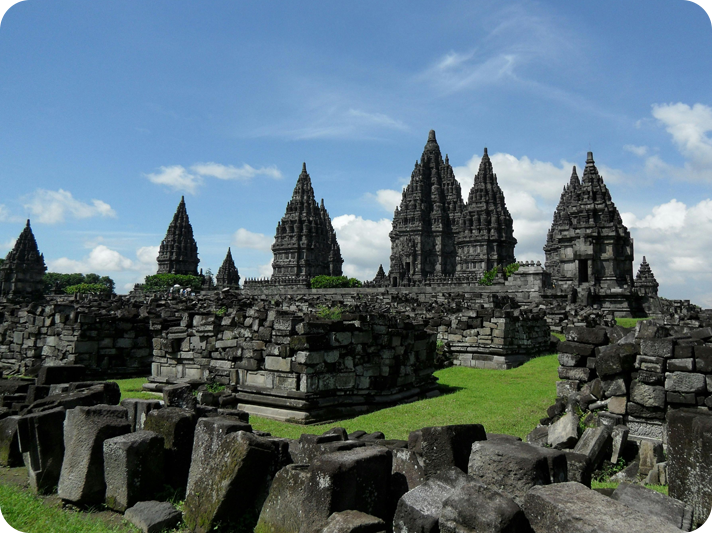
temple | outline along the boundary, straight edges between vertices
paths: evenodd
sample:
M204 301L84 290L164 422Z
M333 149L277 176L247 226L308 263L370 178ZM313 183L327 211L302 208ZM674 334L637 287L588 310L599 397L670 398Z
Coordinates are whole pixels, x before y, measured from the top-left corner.
M659 285L647 261L644 255L635 279L635 286L638 292L641 296L658 297L658 289Z
M24 299L37 299L42 297L44 290L43 277L47 269L44 260L44 256L40 253L28 219L25 227L18 238L13 248L8 254L0 267L0 296L13 300Z
M230 248L229 247L226 256L216 275L216 284L218 288L238 288L239 286L240 277L232 256Z
M197 245L193 235L193 230L187 214L184 198L183 196L169 226L165 237L160 246L158 257L158 274L176 274L197 276L199 259Z
M633 260L633 241L595 165L592 152L588 152L583 178L580 182L574 166L569 184L565 186L554 215L544 248L546 259L546 269L551 275L554 286L562 290L586 291L600 294L612 291L631 290L633 286L632 264Z
M400 206L395 209L390 235L391 250L389 280L392 286L416 284L432 276L454 275L457 269L456 239L460 218L464 208L460 186L447 157L443 160L434 130L430 131L420 162L416 161L410 182L403 192Z
M278 224L272 249L274 258L272 265L273 269L272 281L277 284L296 285L307 283L313 277L321 275L341 276L343 261L331 220L322 200L321 205L317 204L309 174L304 163L293 192L292 198L288 203L285 214Z
M505 266L515 262L514 248L517 242L513 235L513 220L506 206L503 192L497 182L491 161L485 148L478 172L475 176L473 186L470 191L466 208L462 216L457 241L457 274L474 274L479 275L498 266Z

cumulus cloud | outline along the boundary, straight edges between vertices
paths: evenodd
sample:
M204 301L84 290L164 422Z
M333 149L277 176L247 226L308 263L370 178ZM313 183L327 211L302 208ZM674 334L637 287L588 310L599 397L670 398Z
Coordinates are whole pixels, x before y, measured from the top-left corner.
M400 205L402 195L402 191L398 191L389 189L381 189L376 192L376 194L367 193L366 197L376 202L386 211L392 214L396 207Z
M232 240L232 245L238 248L246 248L264 251L270 251L274 239L263 234L251 232L243 228L239 228L234 234Z
M23 207L29 211L34 221L47 224L54 224L63 222L66 217L81 219L99 216L104 217L116 217L116 213L109 204L101 200L94 199L87 203L75 199L70 192L60 189L56 191L38 189L32 194L23 198Z
M191 173L181 165L163 166L155 173L143 174L148 180L154 183L165 186L173 190L195 194L199 186L203 185L205 176L223 180L229 180L248 181L257 176L264 176L274 179L282 179L282 172L275 166L255 168L247 164L243 164L241 168L230 165L224 165L213 162L206 163L196 163L190 167Z
M203 181L201 177L190 173L182 166L178 165L172 166L164 166L160 167L159 172L153 173L143 175L153 183L166 186L172 190L186 192L194 195L199 185L201 185Z
M283 177L281 171L275 166L255 168L247 164L243 164L243 166L238 168L232 165L224 165L212 162L207 163L198 163L192 166L191 170L202 176L214 177L223 180L235 180L246 181L256 176L262 175L274 179L280 179Z
M648 147L646 146L637 146L629 144L628 144L623 147L625 151L627 151L632 153L640 157L644 157L647 153L648 151Z
M272 262L270 261L271 262L261 265L258 266L258 276L261 278L269 278L271 277L273 273Z
M712 199L703 200L691 207L673 198L668 202L654 207L644 216L639 217L632 213L621 213L623 220L635 238L635 249L636 257L646 256L657 279L661 285L660 294L667 297L692 299L695 303L712 306L712 263L709 258L709 251L712 247Z
M99 244L92 249L88 255L79 260L64 257L48 261L48 267L50 271L70 273L86 273L93 272L98 273L135 271L147 274L155 271L157 267L156 259L158 254L158 246L144 247L137 249L135 261L102 244Z
M384 269L388 270L390 251L390 240L388 235L391 230L391 220L383 219L376 221L367 219L351 214L346 214L334 218L332 222L344 261L343 267L344 275L364 280L373 279L378 269L379 264L384 264Z

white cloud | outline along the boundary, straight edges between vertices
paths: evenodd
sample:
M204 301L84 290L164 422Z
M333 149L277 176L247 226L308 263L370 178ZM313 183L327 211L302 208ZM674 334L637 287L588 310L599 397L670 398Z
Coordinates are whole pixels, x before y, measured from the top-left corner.
M198 187L203 181L201 177L189 173L183 166L177 165L160 167L159 172L144 175L153 183L166 186L173 190L186 192L194 195Z
M637 146L629 144L628 144L623 147L625 151L627 151L632 153L640 157L644 157L647 153L648 151L648 147L646 146Z
M272 262L270 261L271 262L261 265L258 266L258 274L260 278L269 278L271 277L273 273Z
M673 199L668 203L653 207L651 214L646 215L643 219L638 219L633 213L622 213L621 215L625 223L628 228L647 228L664 233L674 233L680 231L685 225L685 220L687 213L687 208L685 204Z
M344 275L364 280L370 280L375 277L379 264L384 264L384 269L388 270L390 251L390 240L388 235L391 230L391 221L387 219L382 219L378 221L369 220L352 214L346 214L334 218L332 223L336 232L338 241L344 261L343 268Z
M239 228L234 234L232 240L232 245L238 248L247 248L265 251L270 251L274 239L263 234L251 232L243 228Z
M275 166L255 168L247 164L243 164L243 166L238 168L232 165L224 165L212 162L206 163L198 163L191 166L191 170L202 176L208 176L223 180L235 180L246 181L256 176L262 175L274 179L280 179L283 177L281 171Z
M386 212L392 213L400 204L402 196L402 191L398 191L389 189L381 189L376 192L376 194L367 193L366 197L377 202Z
M23 198L25 208L31 213L33 221L49 224L56 224L64 221L66 216L70 216L77 219L89 218L97 216L108 217L116 217L116 213L109 204L101 200L92 199L90 204L75 199L70 192L61 189L54 191L39 189L32 194Z
M87 256L79 260L64 257L48 261L48 270L65 273L86 273L93 272L101 274L108 272L120 272L133 271L140 272L144 275L155 272L157 268L156 260L158 253L158 246L138 248L136 254L136 261L126 257L119 252L101 244L94 247Z

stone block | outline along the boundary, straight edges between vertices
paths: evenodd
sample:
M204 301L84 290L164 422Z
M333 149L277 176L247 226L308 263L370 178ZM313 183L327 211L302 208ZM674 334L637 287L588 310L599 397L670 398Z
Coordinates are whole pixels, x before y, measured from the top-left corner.
M509 496L492 488L476 483L467 483L444 500L439 520L439 533L460 533L464 531L469 531L473 532L484 531L495 533L531 531L527 520L522 510Z
M121 405L127 409L129 422L131 425L131 432L143 430L144 428L146 418L151 411L161 408L161 402L158 400L146 400L129 398L121 401Z
M384 533L389 529L384 521L377 517L358 511L347 510L333 513L329 518L323 532L324 533Z
M568 412L556 422L549 426L548 437L548 445L557 449L568 449L573 448L578 440L578 431L579 417L572 412Z
M604 347L597 351L596 360L596 370L599 376L611 376L631 371L634 367L636 359L636 353L628 347L632 345L610 345Z
M42 366L39 371L37 377L36 385L50 385L63 383L78 382L83 381L87 369L82 365L59 365L57 366Z
M577 533L623 533L672 533L680 530L657 518L648 516L625 505L575 482L533 487L526 496L522 509L535 533L552 533L556 532Z
M658 357L666 359L673 357L674 349L674 339L670 338L658 338L654 339L640 339L640 350L642 355Z
M644 383L655 385L664 385L664 374L662 373L653 372L642 370L638 372L637 380Z
M558 375L561 380L576 380L582 382L586 382L590 380L591 376L591 369L583 367L574 367L560 366L558 369Z
M712 327L705 327L694 330L690 332L690 336L695 339L700 339L706 341L712 338Z
M143 501L138 503L126 511L124 515L125 519L145 533L158 533L171 530L178 525L182 517L182 513L175 508L170 502L148 501Z
M72 383L67 393L63 393L47 397L36 401L27 408L27 413L42 411L60 407L68 410L80 406L109 405L116 405L120 402L121 393L117 382L104 382L98 383L88 382L86 383Z
M197 399L193 392L193 387L186 383L181 384L171 385L163 387L163 400L166 407L172 407L176 408L189 409L193 410L197 405Z
M630 400L646 407L654 407L665 408L665 388L661 386L650 385L633 380L631 383Z
M414 532L431 533L436 533L440 530L438 524L444 502L453 494L471 481L460 469L452 467L434 475L418 487L408 492L398 501L393 522L393 533L410 533Z
M596 346L600 346L608 344L608 336L607 331L603 328L572 327L566 333L566 340L569 341L593 345Z
M639 474L644 477L660 462L664 461L664 456L662 443L658 441L646 439L641 439L639 446Z
M468 473L475 481L504 492L518 504L522 502L528 490L537 485L550 483L550 476L547 458L539 452L539 448L522 442L499 440L497 441L478 441L473 444L468 469Z
M148 500L163 489L164 473L164 442L161 436L151 431L140 431L108 439L103 444L104 476L106 487L105 501L108 508L122 512L138 502Z
M674 372L665 374L665 391L701 393L706 391L706 380L704 374L684 372Z
M620 415L625 415L627 406L627 398L624 396L616 396L610 398L608 404L608 408L609 412Z
M533 445L540 446L544 446L548 445L548 438L549 426L543 425L539 425L526 436L526 442Z
M594 468L597 468L604 459L610 456L612 441L612 429L606 426L591 428L587 428L574 448L574 452L586 455Z
M186 493L193 492L195 483L200 479L201 474L213 460L219 446L226 435L240 431L253 432L250 425L234 419L223 417L211 417L198 419L195 429Z
M692 524L692 508L683 502L637 484L621 483L612 494L611 498L645 515L658 518L684 531L690 531Z
M712 373L712 354L696 355L694 371L695 370L698 372L708 374ZM704 348L708 348L712 352L712 347L705 346Z
M426 478L440 471L454 466L465 472L467 471L472 445L476 441L486 440L486 433L482 424L467 424L461 425L427 427L410 433L408 441L408 448L418 456L422 464Z
M582 484L590 488L591 484L592 476L594 469L587 455L575 452L572 450L564 450L563 452L565 455L567 463L567 473L568 481L574 481Z
M22 455L19 448L18 439L18 422L21 416L10 416L0 420L0 466L7 467L15 467L23 465Z
M343 510L351 510L360 511L390 521L391 510L389 508L390 481L392 466L392 455L390 450L381 446L368 446L321 456L316 458L309 467L309 479L304 489L304 498L302 504L302 532L314 532L322 530L332 512Z
M609 376L609 379L604 379L601 381L603 392L606 397L621 396L625 396L628 389L626 385L625 378L621 376L617 375L615 376Z
M279 470L271 484L268 496L262 507L255 531L262 533L299 533L301 522L301 508L304 495L304 489L309 479L308 465L302 464L291 464Z
M184 521L189 529L197 533L205 533L212 530L219 524L228 530L235 528L240 524L247 531L252 531L256 524L260 510L268 494L270 482L280 467L279 460L279 445L265 438L258 437L245 431L239 431L222 436L212 458L191 482L192 490L187 492L184 508Z
M630 417L634 417L648 419L656 419L661 420L665 418L665 411L663 408L655 407L646 407L634 402L629 402L627 406L627 411Z
M666 393L666 399L668 404L680 404L693 406L697 405L697 396L693 393L689 393L673 392L671 391Z
M562 381L556 381L556 392L557 398L568 399L569 396L575 393L579 390L580 382L575 380L566 380Z
M64 437L63 429L66 412L64 408L57 408L46 411L25 415L18 420L18 444L28 471L30 488L37 494L46 494L55 491L60 477L64 452Z
M575 354L565 353L559 353L558 358L559 364L566 367L575 367L585 365L587 358L583 356Z
M674 372L678 371L683 372L691 372L695 371L695 359L688 358L686 359L672 359L667 362L666 368L668 372ZM699 372L704 372L701 368Z
M161 409L151 411L146 418L144 430L155 432L163 437L165 450L164 457L166 476L166 482L176 488L186 487L189 472L195 428L197 421L195 412L174 407L165 407Z
M595 351L595 346L588 344L578 343L580 342L563 341L558 344L558 351L564 353L574 355L578 355L582 357L587 357L593 355Z
M104 442L108 439L129 433L131 429L126 408L119 406L98 405L89 407L81 406L67 411L64 426L64 439L65 451L58 486L58 494L61 499L77 504L89 505L103 503L106 489L104 474Z
M622 425L615 425L611 433L612 445L610 461L611 463L616 464L621 456L627 443L630 432L629 427Z

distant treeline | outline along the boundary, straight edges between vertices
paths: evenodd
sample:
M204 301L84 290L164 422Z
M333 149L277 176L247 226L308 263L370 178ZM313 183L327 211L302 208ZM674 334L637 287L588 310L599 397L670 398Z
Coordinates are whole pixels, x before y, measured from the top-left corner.
M55 292L55 289L68 294L79 293L105 293L110 294L114 293L115 283L109 276L100 276L94 273L90 273L85 275L80 273L66 274L49 272L44 275L44 290L47 294Z

